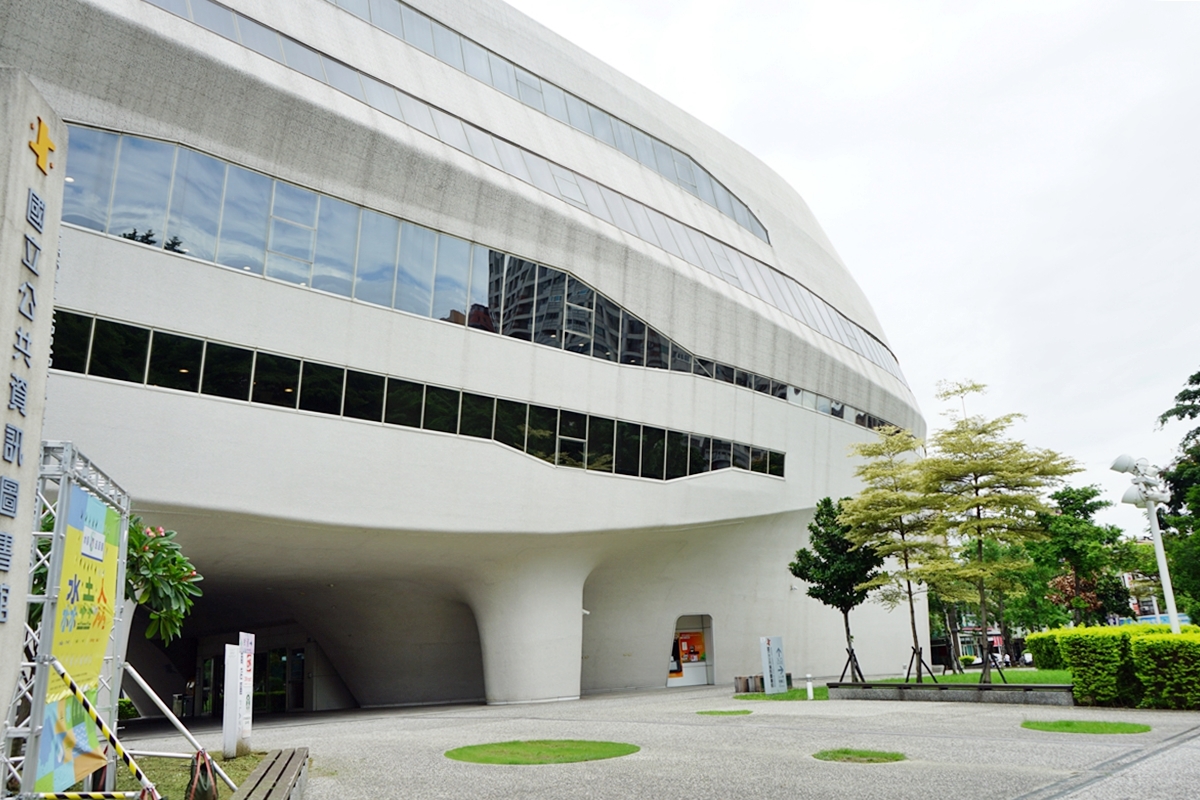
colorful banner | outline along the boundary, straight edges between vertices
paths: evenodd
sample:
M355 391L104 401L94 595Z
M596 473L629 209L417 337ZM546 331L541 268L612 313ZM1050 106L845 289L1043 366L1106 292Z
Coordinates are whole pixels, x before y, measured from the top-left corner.
M78 486L72 486L67 515L67 522L51 651L79 686L94 702L113 623L117 593L117 579L122 515ZM38 752L38 773L35 790L41 792L62 792L105 764L96 727L62 680L51 680L47 693L43 732Z

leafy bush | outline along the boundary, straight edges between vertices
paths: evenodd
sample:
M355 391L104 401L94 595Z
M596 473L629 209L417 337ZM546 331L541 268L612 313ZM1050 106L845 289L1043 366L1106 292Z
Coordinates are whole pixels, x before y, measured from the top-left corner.
M126 569L126 595L147 608L150 620L146 633L147 638L159 637L165 645L180 634L183 622L193 606L194 598L202 594L202 590L195 584L203 580L175 541L176 532L144 526L140 517L132 516L129 523Z
M1200 634L1190 632L1178 636L1168 633L1137 636L1131 640L1131 654L1136 674L1144 688L1143 707L1187 709L1200 709Z
M959 658L960 663L964 666L972 666L975 662L975 657L971 655L961 655Z
M1142 698L1142 686L1134 671L1130 650L1130 626L1065 629L1057 632L1061 654L1072 672L1074 700L1081 705L1136 705Z
M1034 666L1039 669L1051 670L1066 669L1066 664L1060 652L1058 634L1062 631L1052 630L1048 631L1029 634L1025 640L1026 650L1032 654Z
M118 700L118 719L123 720L134 719L140 716L132 700L123 697Z

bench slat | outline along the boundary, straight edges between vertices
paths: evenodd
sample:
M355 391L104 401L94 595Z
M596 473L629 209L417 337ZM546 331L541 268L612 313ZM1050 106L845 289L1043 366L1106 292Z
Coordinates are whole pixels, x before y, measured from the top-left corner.
M279 781L279 777L288 763L290 754L288 751L282 751L267 771L263 780L246 796L246 800L269 800L274 792Z
M271 750L251 773L247 778L240 783L236 792L231 796L231 800L246 800L255 789L264 781L268 772L282 754L282 750Z

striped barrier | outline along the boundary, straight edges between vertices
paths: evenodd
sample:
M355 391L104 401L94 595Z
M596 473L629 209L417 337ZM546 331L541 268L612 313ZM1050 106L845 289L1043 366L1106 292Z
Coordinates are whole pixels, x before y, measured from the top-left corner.
M49 663L66 684L72 694L82 706L139 783L144 788L139 792L101 792L33 793L27 796L36 798L74 800L78 798L94 798L101 800L112 798L148 797L152 800L162 800L154 785L145 775L132 757L125 750L113 732L107 725L87 698L57 659L51 658Z

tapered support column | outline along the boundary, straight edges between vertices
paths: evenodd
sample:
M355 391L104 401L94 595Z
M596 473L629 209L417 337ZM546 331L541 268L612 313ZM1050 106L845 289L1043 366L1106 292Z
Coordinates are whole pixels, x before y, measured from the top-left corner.
M533 702L575 699L580 696L582 639L582 604L583 584L591 567L578 556L528 553L518 559L489 569L486 579L466 589L478 625L481 645L486 699L491 704Z

